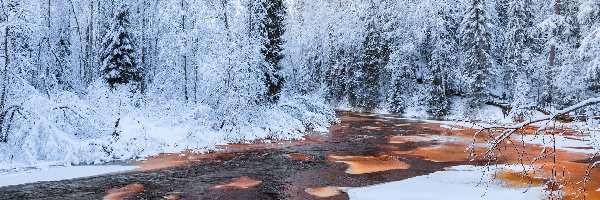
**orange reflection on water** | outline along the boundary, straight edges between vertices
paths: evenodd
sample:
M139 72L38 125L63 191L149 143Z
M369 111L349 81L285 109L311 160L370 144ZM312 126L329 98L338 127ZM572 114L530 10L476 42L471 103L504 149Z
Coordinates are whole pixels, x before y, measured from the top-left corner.
M309 194L318 197L322 198L326 198L335 196L339 195L343 193L341 189L339 187L329 186L328 187L316 188L307 188L305 191Z
M585 188L583 182L584 178L589 169L589 165L586 163L578 163L561 160L557 162L556 168L558 181L563 187L561 190L563 193L562 197L565 199L600 199L600 194L597 190L600 186L600 169L598 168L591 169L589 172L589 180L585 184ZM548 164L543 167L543 171L549 174L552 172L552 164Z
M577 199L600 199L600 168L589 169L590 164L575 162L589 160L592 155L558 149L554 151L552 147L545 148L541 145L522 143L519 134L552 134L547 130L541 133L537 132L539 128L530 126L520 130L508 140L500 144L493 152L499 162L510 164L521 164L537 166L536 171L530 171L526 174L522 172L500 171L495 176L509 187L524 188L531 186L545 186L548 191L554 190L554 195L561 195L550 198ZM380 146L391 151L386 154L391 155L411 156L436 162L467 162L472 159L471 150L478 156L476 160L487 160L482 156L487 152L486 141L491 139L487 132L481 133L474 137L477 130L460 127L465 130L449 130L426 124L418 124L419 127L430 127L434 130L442 132L441 136L453 138L440 141L434 140L435 136L423 134L408 136L394 136L387 139L389 144ZM393 145L410 143L411 142L424 142L430 145L423 146L407 151L394 151ZM560 128L553 132L570 138L568 139L582 139L586 135L567 128ZM555 168L556 176L560 189L548 181L553 177L553 165ZM545 154L544 158L539 159L532 163L535 158ZM589 177L584 186L584 178L588 172ZM551 153L556 153L556 164L554 165L554 158ZM588 149L593 147L579 147L579 149ZM475 140L474 149L469 149ZM497 131L492 133L496 135L501 132Z
M508 187L513 188L518 188L537 187L541 186L547 183L548 180L533 175L533 172L518 172L510 170L502 170L496 173L496 178L502 180L504 184Z
M395 151L389 152L393 155L412 156L431 161L436 162L455 162L468 161L470 156L467 149L470 145L465 144L450 142L437 145L424 147L420 147L413 150L405 151Z
M258 140L245 144L238 144L218 145L216 151L208 153L197 153L190 150L179 153L170 153L160 154L156 156L148 157L146 160L136 163L140 168L136 171L148 171L164 169L178 167L202 161L219 162L221 157L228 156L234 156L238 153L243 153L255 151L270 150L276 150L288 147L301 146L324 143L327 139L325 135L314 133L306 135L302 140L278 141L270 141Z
M327 161L332 161L336 162L345 163L349 165L348 170L347 168L346 173L351 174L362 174L378 172L403 169L407 169L411 166L401 161L400 162L397 158L389 156L381 156L377 157L371 156L339 156L331 155L327 157Z
M235 179L231 182L226 184L214 186L216 187L213 188L218 189L246 189L258 186L259 185L263 182L249 177L241 177L236 179Z
M121 188L115 188L108 190L107 195L104 196L103 200L122 200L136 193L143 191L145 187L141 184L135 183L136 184L131 184Z

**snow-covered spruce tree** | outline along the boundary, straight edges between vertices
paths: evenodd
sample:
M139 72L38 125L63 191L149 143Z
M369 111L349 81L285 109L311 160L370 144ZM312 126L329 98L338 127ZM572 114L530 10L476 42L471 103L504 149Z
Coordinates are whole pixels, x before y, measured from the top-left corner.
M488 101L491 95L490 88L492 83L491 80L493 79L491 70L493 65L493 61L490 52L491 36L488 31L490 26L488 22L485 3L484 0L470 0L462 24L462 47L465 55L465 74L470 77L470 83L466 83L469 89L470 103L470 108L475 108Z
M101 59L102 63L101 70L102 76L109 85L114 88L118 84L136 84L135 86L139 87L139 84L142 80L142 73L136 62L135 48L128 29L129 25L129 11L127 7L123 5L115 15L110 28L107 32L103 39L103 49L101 53Z
M447 75L444 68L440 65L430 65L430 71L431 75L429 78L430 85L428 85L427 92L430 96L428 98L428 107L427 112L432 116L440 117L448 114L449 110L449 98L446 93L447 89Z
M344 59L335 63L329 68L329 72L325 75L324 80L329 89L327 99L328 100L335 103L338 103L344 100L345 97L347 97L347 92L348 67L344 66L345 63L342 63ZM339 56L345 56L344 54Z
M388 111L395 114L403 114L408 107L410 102L409 98L412 94L412 87L414 84L415 71L413 68L418 61L418 52L414 45L409 44L402 47L403 48L398 49L390 54L390 63L386 67L386 71L389 71L391 77L389 89L387 92L387 102L386 102Z
M459 51L459 46L456 42L455 33L455 25L449 13L440 11L437 16L441 24L437 24L433 35L431 56L428 63L430 74L428 92L430 96L428 104L428 113L433 116L443 116L448 114L450 103L449 99L450 91L448 80L449 74L448 72L456 68L459 64L457 54Z
M582 25L582 33L584 33L584 37L581 43L581 47L579 49L579 53L582 58L583 64L585 67L585 82L586 98L594 97L598 97L600 93L600 4L594 0L585 1L579 8L578 20ZM600 113L600 106L591 106L586 109L585 114L589 116L598 116ZM597 119L590 118L587 123L592 125L599 124L599 120Z
M11 0L4 1L3 10L6 20L1 26L2 35L5 43L1 48L8 55L2 55L9 65L9 72L8 76L17 76L25 80L30 84L37 82L39 77L31 75L36 73L38 67L36 66L37 52L35 52L39 47L39 43L43 36L38 28L39 12L35 0Z
M501 27L505 27L508 25L510 16L510 4L512 0L497 0L495 3L495 8L498 15L498 20L499 24Z
M258 10L265 11L264 16L261 20L262 26L262 34L266 39L261 52L264 56L267 65L263 67L264 75L264 81L267 88L267 99L272 102L278 101L280 97L280 93L283 87L284 82L283 77L281 74L281 61L284 57L282 53L282 46L284 42L282 38L285 31L285 27L284 22L286 14L286 8L283 0L260 0L263 8Z
M532 71L529 66L529 63L532 58L532 52L531 47L534 45L532 36L529 31L533 26L533 17L530 5L532 4L531 0L511 0L508 7L509 14L506 37L508 42L505 57L507 60L505 64L504 77L507 84L506 87L508 90L513 92L513 106L517 107L527 103L527 96L529 88L529 81L526 77L532 74Z
M488 13L489 19L488 23L493 24L492 29L488 31L490 32L494 41L491 45L491 53L497 64L497 66L505 67L508 60L505 55L505 52L509 51L508 40L504 31L508 29L509 18L510 16L509 5L511 0L498 0L494 1L487 1L487 3L493 5L493 9L488 9ZM507 82L505 78L503 82L505 84L500 88L506 88ZM489 4L487 8L491 8Z
M56 83L59 89L70 90L74 89L74 84L73 84L75 77L69 76L68 68L71 66L70 59L71 53L72 55L71 49L70 36L68 32L68 28L63 28L61 27L58 39L57 39L55 48L54 50L56 55L55 57L56 67L53 71L53 75L56 80Z
M558 50L561 50L559 57L557 57L563 61L557 67L558 70L555 76L560 78L555 79L554 86L557 90L554 104L558 104L558 108L563 108L567 106L572 105L584 100L585 86L585 69L581 65L581 57L577 55L577 50L580 46L581 38L582 38L581 25L577 19L577 15L580 4L580 1L563 1L563 8L566 19L566 29L563 29L563 45L560 46Z
M405 98L403 95L405 91L404 82L399 73L400 70L396 70L392 71L392 77L390 89L388 93L388 108L389 112L396 114L400 114L404 113L405 109L406 109L404 97Z
M572 1L567 1L555 0L547 3L548 9L552 10L553 14L548 17L540 26L546 37L547 45L546 55L548 59L547 64L542 71L543 80L542 87L542 93L539 99L539 104L547 106L564 105L576 102L577 95L582 91L579 83L573 84L582 81L581 72L578 71L582 68L577 66L579 62L575 52L579 45L580 33L580 29L575 16L578 8L578 2Z
M382 37L380 30L376 27L376 23L377 16L371 16L371 20L368 22L367 29L367 34L363 46L364 52L359 72L355 76L357 83L356 89L354 90L354 94L356 97L356 101L354 106L363 108L370 111L376 108L381 104L380 99L382 96L380 93L380 78L383 71L389 60L389 47L387 42L384 37Z
M585 79L585 86L588 92L587 92L589 96L600 93L600 4L595 1L587 0L580 7L577 19L583 26L585 37L583 38L579 53L583 59L583 62L586 70Z

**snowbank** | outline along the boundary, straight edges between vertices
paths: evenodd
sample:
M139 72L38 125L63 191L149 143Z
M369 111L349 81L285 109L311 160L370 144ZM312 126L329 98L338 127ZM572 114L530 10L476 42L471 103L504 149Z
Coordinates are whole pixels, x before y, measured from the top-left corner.
M547 147L553 147L554 145L553 140L556 140L556 149L578 153L593 154L600 152L600 139L597 133L593 133L588 136L571 136L557 135L553 137L552 135L520 135L515 137L524 141L529 144L534 144Z
M38 182L53 181L57 181L78 178L95 176L105 174L129 171L136 169L138 167L132 166L104 165L98 166L71 166L67 167L61 166L56 166L45 168L26 169L19 172L14 172L2 173L0 169L0 175L2 178L0 181L0 187Z
M199 104L185 104L174 102L154 101L139 94L133 94L126 88L119 88L112 90L98 84L89 88L89 93L82 98L75 94L67 92L62 92L49 97L32 90L26 95L14 100L15 109L14 116L8 123L11 128L4 127L5 141L0 142L0 164L25 167L43 166L49 163L60 165L98 164L118 160L135 159L163 153L177 153L185 150L206 151L223 144L264 139L301 139L304 134L313 129L323 129L336 121L335 114L319 97L303 96L285 97L276 105L249 105L223 108Z
M546 194L543 187L538 187L528 188L528 192L524 193L527 188L508 188L503 186L500 181L495 179L493 174L495 170L487 171L482 167L470 166L457 166L451 168L447 171L442 171L423 176L416 177L396 182L388 183L366 187L349 189L347 192L351 199L363 200L374 199L380 200L389 199L403 199L418 200L443 199L450 200L477 199L498 200L511 199L515 200L520 199L526 200L537 199L546 199ZM512 167L508 167L508 171Z

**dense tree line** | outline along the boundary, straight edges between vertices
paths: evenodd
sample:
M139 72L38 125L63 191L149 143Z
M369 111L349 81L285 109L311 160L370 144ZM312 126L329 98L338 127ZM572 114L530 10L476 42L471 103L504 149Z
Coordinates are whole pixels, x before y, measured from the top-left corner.
M323 2L294 1L290 18L291 31L288 35L288 40L304 39L299 35L310 35L301 31L311 30L320 40L314 43L294 41L290 48L308 49L309 52L290 52L287 62L294 71L313 70L307 74L319 73L310 80L300 80L323 83L312 86L316 88L326 88L328 99L333 103L367 110L382 109L397 113L421 112L431 116L445 116L453 110L469 114L489 106L499 107L515 118L532 111L544 111L562 108L592 96L598 96L597 62L599 3L586 0L536 0L516 1L512 0L422 1L411 1L391 2L374 0L353 2L339 0ZM372 102L359 101L362 96L367 96ZM316 15L321 17L302 17ZM338 10L348 11L341 14ZM326 39L333 34L333 39ZM348 33L349 28L355 32ZM321 81L330 79L336 81Z
M181 99L182 103L207 101L206 92L225 92L233 89L251 94L255 98L276 102L283 85L283 79L280 73L283 43L281 37L285 31L284 23L286 9L283 1L218 1L196 2L184 0L172 1L133 0L127 1L101 0L86 1L68 0L34 0L26 1L9 0L1 2L1 16L3 45L2 52L4 70L2 70L4 96L8 95L12 83L20 79L48 96L59 91L72 91L85 96L89 86L101 79L110 86L136 84L136 92L146 93L151 98L170 98ZM254 87L245 91L238 87ZM256 101L247 99L251 104Z
M181 0L0 0L0 161L20 161L56 160L68 163L89 163L131 158L160 152L164 149L204 149L218 143L265 138L297 138L308 129L326 126L335 121L332 108L338 107L369 111L381 111L420 116L477 118L496 107L512 118L523 118L535 112L551 112L599 94L600 86L600 6L596 0L288 0L211 0L203 1ZM598 106L587 109L584 114L599 115Z
M336 0L321 1L311 0L222 0L200 1L179 0L165 1L139 0L116 1L112 0L6 0L0 2L1 71L2 84L0 100L3 121L9 120L17 105L33 93L43 94L50 99L65 91L84 97L97 92L100 86L117 90L124 84L141 102L169 102L175 105L206 105L218 111L216 128L239 125L228 117L240 110L277 104L281 98L302 95L315 95L323 97L333 106L345 106L365 110L385 110L396 113L421 112L430 116L445 116L462 107L469 112L480 110L489 105L500 107L518 117L532 109L542 111L565 107L600 92L600 53L599 4L592 0L465 0L409 0L396 2L379 0L358 1Z

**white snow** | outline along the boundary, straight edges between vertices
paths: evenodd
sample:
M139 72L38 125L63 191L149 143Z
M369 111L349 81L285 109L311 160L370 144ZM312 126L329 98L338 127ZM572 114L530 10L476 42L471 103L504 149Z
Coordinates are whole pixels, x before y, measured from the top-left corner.
M278 105L241 108L234 107L227 111L203 105L177 105L148 102L137 105L139 98L130 96L126 89L111 91L107 88L99 87L85 99L81 99L72 93L64 92L52 99L34 95L24 103L22 113L28 114L13 120L18 125L11 126L11 132L7 135L6 142L0 142L0 165L9 163L20 168L47 166L47 162L57 165L66 165L99 164L117 160L137 159L163 153L177 153L187 150L192 150L200 152L213 149L218 145L269 138L285 140L290 139L300 139L309 130L326 131L328 126L336 120L333 111L325 104L314 97L283 97Z
M592 134L588 136L570 136L558 135L554 136L556 139L556 148L562 150L579 153L594 154L600 152L599 139L597 134ZM530 144L534 144L548 147L552 147L554 145L553 136L549 135L517 135L516 138L519 139L523 139L526 143Z
M394 199L427 200L435 199L454 200L476 199L497 200L503 200L507 199L516 200L521 199L525 200L540 199L544 199L546 195L543 187L534 187L530 188L524 193L527 188L511 188L503 187L499 181L493 178L493 172L483 172L485 168L473 166L457 166L451 168L447 171L436 172L428 175L411 178L401 181L388 183L366 187L349 189L347 192L351 199L362 200L390 200ZM506 170L512 167L507 167Z
M37 168L19 169L23 171L15 172L0 172L0 187L38 182L55 181L95 176L113 173L130 171L138 168L134 166L106 165L100 165L98 166L71 166L67 167L61 166L54 166L46 168Z
M462 130L464 130L456 127L457 126L445 125L440 125L441 128L443 128L451 130L460 130L458 131Z

